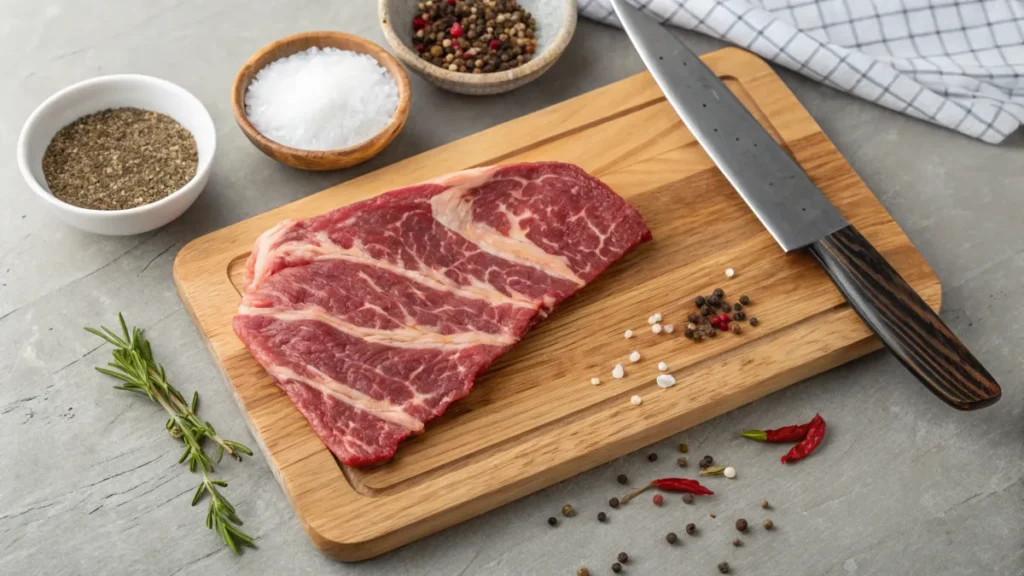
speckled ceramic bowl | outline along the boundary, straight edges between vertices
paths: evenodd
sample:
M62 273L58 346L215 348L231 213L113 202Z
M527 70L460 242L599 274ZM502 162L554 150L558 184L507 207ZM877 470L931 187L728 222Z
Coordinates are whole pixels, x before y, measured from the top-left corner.
M479 74L453 72L436 66L421 59L412 46L411 23L418 11L417 6L418 0L379 0L379 15L384 34L396 57L409 68L437 86L453 92L470 95L486 95L502 93L521 87L538 77L550 68L563 53L575 30L577 19L577 0L518 0L520 5L531 13L537 21L538 48L534 58L523 66L507 71Z

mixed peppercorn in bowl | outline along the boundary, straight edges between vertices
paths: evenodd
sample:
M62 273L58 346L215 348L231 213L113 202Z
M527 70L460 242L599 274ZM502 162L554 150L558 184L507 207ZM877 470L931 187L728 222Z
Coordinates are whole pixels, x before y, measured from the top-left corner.
M409 68L430 82L449 91L472 95L498 94L523 86L548 70L563 53L576 29L576 0L380 0L379 9L383 31L396 56Z

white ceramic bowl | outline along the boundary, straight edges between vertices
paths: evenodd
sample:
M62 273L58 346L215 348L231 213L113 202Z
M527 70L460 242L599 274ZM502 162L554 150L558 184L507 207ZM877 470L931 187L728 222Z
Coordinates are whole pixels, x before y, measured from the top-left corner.
M213 122L207 110L195 96L171 82L143 75L126 74L99 77L84 81L64 89L47 99L31 114L23 127L19 138L17 152L19 168L30 188L57 216L69 224L86 231L106 235L129 235L143 233L165 225L179 216L193 203L207 183L216 147L216 134ZM53 136L62 128L84 115L116 107L134 107L168 115L192 133L197 143L198 161L197 173L185 186L159 201L130 209L109 211L87 209L71 205L54 197L47 186L42 167L42 157Z

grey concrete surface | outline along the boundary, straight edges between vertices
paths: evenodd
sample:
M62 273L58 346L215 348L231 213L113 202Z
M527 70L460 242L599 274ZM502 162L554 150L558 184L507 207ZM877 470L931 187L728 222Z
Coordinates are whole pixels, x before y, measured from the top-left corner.
M736 574L845 575L892 574L1023 574L1024 570L1024 420L1021 416L1024 278L1024 166L1020 133L997 148L888 112L784 72L782 76L932 264L944 283L944 317L1003 383L1002 402L979 413L958 413L941 404L882 352L799 384L665 441L375 560L349 565L327 559L312 548L262 457L222 466L229 493L260 549L235 557L202 524L204 511L187 505L196 477L177 463L177 447L163 431L160 411L139 398L111 390L111 382L91 370L110 355L81 326L113 322L118 311L147 329L174 382L203 394L202 412L224 435L255 445L171 282L171 265L177 250L192 238L403 158L638 72L642 65L621 32L582 21L566 56L541 80L513 94L477 100L439 92L413 77L414 102L409 124L391 147L365 167L317 175L291 170L266 158L247 142L231 120L228 93L235 71L254 50L277 38L306 29L341 29L383 43L371 0L297 1L185 0L80 2L0 0L0 176L0 376L0 574L235 574L470 575L572 574L583 564L595 575L606 574L620 549L632 557L624 574L713 574L717 563L727 559ZM158 232L137 237L108 238L79 233L48 215L22 182L13 159L18 130L32 108L56 90L84 78L114 72L139 72L170 79L195 93L209 107L218 128L219 150L208 190L182 218ZM674 472L674 442L689 441L693 460L706 453L738 467L741 475L713 500L688 507L672 496L661 510L645 502L611 513L608 525L594 520L608 498L622 491L614 477L624 471L635 481ZM817 410L831 422L822 453L792 468L778 465L780 449L742 441L732 431L801 420ZM757 527L765 516L775 520L776 531L751 530L743 548L732 548L733 522L742 515ZM581 515L551 530L544 521L568 501ZM672 548L662 538L693 521L699 534ZM709 39L686 35L701 52L719 46ZM775 505L767 514L756 505L764 497ZM646 461L649 450L662 455L656 464Z

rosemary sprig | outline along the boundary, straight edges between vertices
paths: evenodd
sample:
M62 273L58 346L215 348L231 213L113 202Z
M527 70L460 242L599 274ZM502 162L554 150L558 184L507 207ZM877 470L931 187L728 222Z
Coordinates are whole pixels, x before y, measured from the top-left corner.
M236 527L242 524L233 507L215 487L227 487L227 482L210 478L208 474L214 472L214 463L219 463L225 453L241 461L243 454L251 456L253 452L243 444L219 436L211 423L202 421L197 416L199 393L194 391L190 402L168 381L163 366L155 362L150 344L139 327L129 331L123 317L119 312L120 335L102 325L100 329L85 327L87 331L114 345L113 360L105 367L96 367L97 371L123 382L114 388L144 395L165 409L169 417L165 425L169 434L183 443L185 448L178 462L188 461L190 472L201 471L203 478L193 499L193 506L208 492L211 497L206 527L216 531L223 541L236 553L240 553L240 546L255 547L253 540ZM217 445L216 461L205 452L204 443L208 438Z

